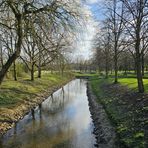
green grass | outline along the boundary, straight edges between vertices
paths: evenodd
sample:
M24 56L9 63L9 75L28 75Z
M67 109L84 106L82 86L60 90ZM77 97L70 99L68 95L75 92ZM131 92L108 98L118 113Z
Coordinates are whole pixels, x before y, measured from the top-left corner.
M138 91L137 88L138 84L137 86L137 81L136 76L134 72L134 71L129 72L127 76L125 76L123 71L121 71L118 73L119 79L118 77L118 82L122 85L126 86L131 89L135 89L133 90ZM75 76L88 77L93 77L93 79L96 78L102 78L106 77L104 76L105 74L103 71L101 75L100 75L97 73L87 73L79 72L75 72L74 74ZM145 89L145 92L148 93L148 73L146 72L145 71L145 75L143 80ZM114 82L114 74L110 74L108 80L106 80L112 83ZM100 81L99 83L101 83Z
M33 81L28 80L30 79L28 75L26 74L25 78L18 78L18 81L15 81L8 79L5 80L0 87L0 107L12 107L14 106L21 101L27 98L30 98L36 95L37 94L42 92L49 88L57 85L60 84L65 81L66 82L69 78L70 80L70 75L68 74L66 74L63 76L60 75L55 73L53 74L52 74L48 72L44 72L42 73L42 77L41 79L37 78Z
M103 105L106 112L116 130L121 146L119 147L126 147L141 148L145 148L146 141L144 129L147 123L146 122L148 121L143 121L146 111L143 109L148 109L145 107L139 107L139 105L133 106L133 102L130 101L132 100L126 100L123 96L122 99L115 94L117 93L112 93L113 90L109 91L103 89L104 84L109 84L113 83L113 78L105 79L101 79L97 77L92 77L90 78L90 82L93 91L97 97L97 101ZM127 85L129 88L136 89L137 85L136 80L135 78L119 78L119 81L121 85ZM148 80L144 78L144 82L146 89L147 92L148 90L148 86L147 88Z
M127 88L134 89L136 92L137 90L137 85L138 87L137 83L136 74L135 76L134 71L132 71L126 76L122 73L124 72L119 72L119 73L118 77L119 75L118 82L122 85L129 87ZM102 75L100 75L97 73L85 73L75 72L74 74L75 76L88 77L99 78L97 77L102 78L104 77L104 73L102 71ZM143 80L145 89L145 92L148 93L148 78L147 80L148 74L146 73L145 72L145 76ZM112 75L114 74L110 75L107 81L110 81L112 84L114 81L114 75Z
M132 71L126 76L122 73L124 72L119 72L119 73L118 77L119 75L118 82L122 85L129 87L127 88L134 89L136 92L137 90L137 83L136 74L135 76L134 71ZM91 77L96 78L94 77L99 78L97 77L102 78L104 77L104 72L102 72L102 75L100 75L97 73L85 73L75 72L74 75L76 76L87 77ZM147 80L148 74L146 73L145 72L145 76L143 80L145 89L145 92L148 93L148 78ZM110 75L108 80L106 81L109 81L113 83L114 81L114 75L112 75L114 74Z
M122 85L124 85L128 87L129 88L133 89L137 91L137 85L138 87L137 83L137 79L135 78L119 78L119 83ZM143 79L145 90L146 94L148 91L148 79Z

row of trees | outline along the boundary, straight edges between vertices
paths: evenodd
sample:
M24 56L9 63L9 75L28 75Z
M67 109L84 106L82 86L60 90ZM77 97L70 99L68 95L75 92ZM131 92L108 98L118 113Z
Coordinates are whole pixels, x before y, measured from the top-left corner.
M31 80L34 80L34 72L35 68L38 69L38 77L41 77L41 73L42 67L54 65L57 60L61 65L66 62L65 57L65 53L72 48L71 46L75 39L76 35L74 30L78 23L81 17L79 12L80 2L72 0L45 0L41 1L37 0L0 0L0 18L1 16L0 23L0 84L1 84L9 69L13 66L14 72L14 79L17 80L16 73L16 62L20 61L24 63L30 72L31 74Z
M70 64L73 70L81 73L91 73L96 72L97 68L96 64L94 64L93 59L85 59L80 56L74 61L76 62L71 62L71 64Z
M138 85L138 88L139 92L143 93L144 91L143 79L144 71L145 65L144 67L144 62L147 56L148 46L148 0L110 0L112 1L107 1L106 10L106 18L101 25L99 33L96 35L95 46L96 50L94 55L96 60L99 61L99 66L100 68L103 64L104 65L104 69L106 72L106 77L108 77L108 73L110 69L112 62L114 68L115 74L115 78L114 82L117 83L118 81L118 75L119 65L124 65L123 66L125 70L129 69L134 70L135 68ZM122 64L121 63L122 60Z

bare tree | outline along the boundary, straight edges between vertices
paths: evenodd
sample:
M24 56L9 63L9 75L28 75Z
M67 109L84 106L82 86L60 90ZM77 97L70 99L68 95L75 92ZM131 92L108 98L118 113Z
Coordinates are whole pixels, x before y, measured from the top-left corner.
M119 16L123 19L124 25L126 28L126 32L128 36L127 39L132 41L134 48L135 57L134 55L136 69L138 86L138 89L140 93L143 93L144 91L143 79L142 74L142 56L144 52L145 48L142 48L142 40L143 38L147 38L144 33L148 31L148 23L147 19L148 15L147 8L148 10L148 1L146 0L137 0L133 1L125 0L121 0L122 4L123 3L125 11L126 11L126 18L120 15Z
M0 25L3 28L8 30L9 31L13 31L16 36L16 44L14 52L11 55L8 59L3 65L0 72L0 82L1 84L8 70L13 63L20 55L22 48L22 44L24 40L25 35L29 24L29 28L31 25L32 32L33 32L32 36L36 39L38 39L38 34L36 33L36 29L40 28L42 26L45 28L51 29L50 28L51 23L54 23L54 27L58 28L63 26L65 28L70 25L72 26L76 20L78 16L78 11L73 7L78 6L76 2L68 0L69 1L63 1L65 0L59 1L55 0L51 1L40 2L36 1L29 1L25 0L21 1L3 0L0 3L0 14L1 18ZM8 20L12 22L12 25L8 24ZM10 13L9 18L8 17L8 13L9 15Z
M122 3L117 0L112 0L110 6L106 9L108 9L108 21L110 22L110 26L109 24L112 34L112 43L113 47L112 49L114 53L114 62L115 78L114 83L117 83L118 81L118 62L119 56L121 52L123 49L121 48L122 40L122 35L124 28L123 20L124 12L124 8L122 4Z

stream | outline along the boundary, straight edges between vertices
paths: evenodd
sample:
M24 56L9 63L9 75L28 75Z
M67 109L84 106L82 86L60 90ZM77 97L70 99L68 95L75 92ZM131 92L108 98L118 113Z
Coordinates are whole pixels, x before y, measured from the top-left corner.
M87 87L86 86L87 81L82 79L77 79L70 82L62 88L58 90L50 96L38 107L36 107L34 111L32 111L21 120L10 130L4 135L0 139L0 148L94 148L95 141L95 135L92 134L94 126L91 117L88 104L88 100L86 92Z

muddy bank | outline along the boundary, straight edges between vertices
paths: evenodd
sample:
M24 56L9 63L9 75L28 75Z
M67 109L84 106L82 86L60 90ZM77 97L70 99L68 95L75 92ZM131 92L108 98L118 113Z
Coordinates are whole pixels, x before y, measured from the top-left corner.
M89 102L90 110L94 124L95 128L94 129L94 133L96 136L97 144L94 146L101 148L113 148L117 147L115 143L116 143L116 137L115 130L111 124L104 109L102 105L98 103L96 97L92 92L92 90L90 85L88 82L87 89L87 93Z
M36 95L37 96L33 97L29 98L29 97L22 101L16 106L12 108L0 108L0 135L2 135L6 133L7 131L8 130L12 128L15 124L17 122L21 119L28 113L29 113L29 111L33 109L39 105L49 96L54 92L72 80L74 78L71 78L71 79L58 85L53 86L41 93Z

